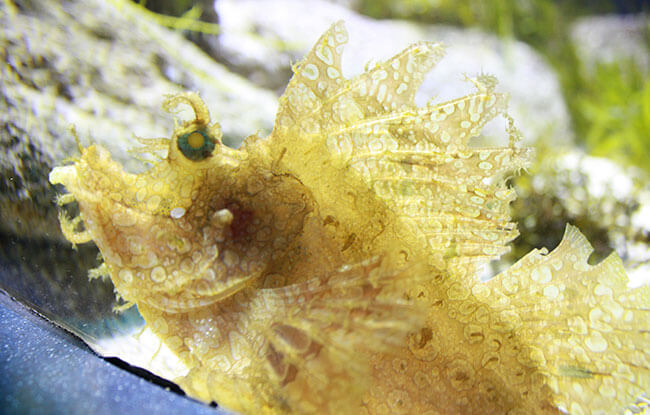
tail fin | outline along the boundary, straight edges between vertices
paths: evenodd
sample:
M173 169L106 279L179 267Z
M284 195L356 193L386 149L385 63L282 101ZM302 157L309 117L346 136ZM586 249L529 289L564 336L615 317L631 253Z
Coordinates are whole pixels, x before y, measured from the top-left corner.
M522 342L531 345L530 357L544 368L548 384L555 396L555 403L570 414L620 414L650 388L650 288L646 286L635 289L627 288L628 280L619 257L614 253L597 265L591 266L586 262L593 249L576 227L568 225L563 239L557 248L549 254L544 250L534 250L509 269L489 282L495 292L503 293L498 307L516 312L520 318Z

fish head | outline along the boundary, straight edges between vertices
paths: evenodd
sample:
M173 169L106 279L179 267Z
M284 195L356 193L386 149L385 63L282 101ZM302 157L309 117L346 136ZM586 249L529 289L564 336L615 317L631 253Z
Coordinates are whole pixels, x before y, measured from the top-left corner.
M222 144L219 124L210 124L208 111L197 94L185 93L168 98L162 107L170 111L180 104L187 104L194 110L195 118L178 125L169 140L157 142L168 144L167 156L149 170L139 174L125 172L120 163L112 159L108 151L97 144L83 149L80 159L73 165L55 168L50 175L50 182L63 184L77 201L85 229L81 232L72 229L71 221L62 221L62 227L69 235L73 232L84 233L97 244L114 284L123 299L137 303L142 302L167 312L179 312L210 304L234 294L260 275L271 253L267 243L256 243L256 234L250 228L260 225L260 232L271 219L260 220L254 209L239 202L236 196L239 181L237 173L247 157L245 152L228 148Z

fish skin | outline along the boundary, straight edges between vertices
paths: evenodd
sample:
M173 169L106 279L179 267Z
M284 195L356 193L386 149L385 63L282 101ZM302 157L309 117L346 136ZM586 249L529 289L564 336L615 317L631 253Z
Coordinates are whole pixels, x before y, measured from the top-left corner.
M507 113L507 96L494 91L496 81L487 75L472 79L476 92L449 102L418 107L412 101L422 78L443 56L442 45L422 41L349 81L341 76L340 55L348 34L339 21L321 37L312 51L294 67L294 75L281 99L273 132L266 139L251 135L237 151L222 145L219 124L212 124L204 104L195 93L169 96L163 107L171 112L179 105L190 105L196 117L179 125L169 140L142 140L147 151L168 148L167 157L142 174L127 174L101 146L88 146L74 165L54 168L49 181L63 184L78 203L85 230L62 215L62 229L71 242L95 241L121 298L136 304L147 324L192 370L177 383L191 396L245 413L441 414L599 414L619 412L648 389L649 288L628 289L621 262L614 256L593 267L586 263L591 248L576 228L568 227L562 243L551 254L536 250L486 284L476 279L478 269L507 250L507 243L518 235L507 208L515 196L505 179L528 164L532 150L517 147L518 133ZM467 145L488 120L500 115L506 119L510 145L500 148L477 148ZM208 154L199 151L208 141L215 146Z

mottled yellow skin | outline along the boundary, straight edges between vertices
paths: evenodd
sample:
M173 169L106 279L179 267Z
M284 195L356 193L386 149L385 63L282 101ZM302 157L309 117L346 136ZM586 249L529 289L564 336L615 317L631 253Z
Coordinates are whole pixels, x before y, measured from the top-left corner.
M63 232L75 243L92 240L98 245L115 286L123 299L135 303L148 324L192 369L186 377L176 380L189 395L246 413L450 414L557 414L607 414L620 412L648 388L649 289L628 290L621 263L614 255L595 267L587 264L590 247L578 231L570 226L561 245L550 254L535 250L510 269L484 284L475 277L480 266L502 254L517 231L509 219L508 205L515 195L504 183L508 175L525 166L530 151L514 146L519 135L506 112L507 97L494 91L494 80L486 75L473 80L476 93L445 103L416 107L412 99L423 77L443 55L441 45L422 42L350 80L341 77L340 54L347 37L342 24L337 22L294 69L295 74L282 97L273 133L267 138L249 137L238 151L221 145L219 124L212 125L200 97L189 93L168 98L166 110L185 103L193 108L196 118L179 126L169 140L147 140L148 150L168 149L168 156L145 174L126 174L101 147L90 146L73 166L53 169L51 182L64 184L79 204L85 230L76 230L77 222L62 218ZM480 133L482 125L499 114L507 119L510 146L501 148L470 148L467 141ZM205 140L215 145L201 153Z

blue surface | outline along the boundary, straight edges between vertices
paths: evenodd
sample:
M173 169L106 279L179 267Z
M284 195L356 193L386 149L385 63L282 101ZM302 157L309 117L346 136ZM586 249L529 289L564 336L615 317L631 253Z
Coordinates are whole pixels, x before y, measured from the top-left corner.
M38 316L0 291L0 414L80 414L113 415L122 413L223 415L227 413L208 406L168 390L141 377L120 368L98 357L79 339Z

